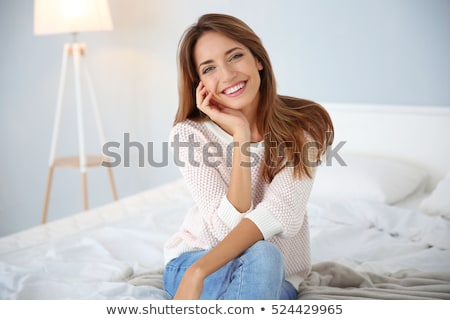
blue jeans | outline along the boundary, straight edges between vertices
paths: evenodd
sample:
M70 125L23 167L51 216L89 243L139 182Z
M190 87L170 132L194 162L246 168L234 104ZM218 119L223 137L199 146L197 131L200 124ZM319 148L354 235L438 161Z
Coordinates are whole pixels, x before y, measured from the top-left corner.
M203 291L200 298L212 300L224 299L229 300L261 300L265 299L272 300L288 300L297 298L297 291L289 282L285 280L285 274L283 258L278 248L270 242L264 241L258 241L235 259L231 261L205 279ZM206 251L196 251L183 254L169 262L166 266L163 279L164 281L164 289L173 297L186 270L195 262L208 252Z

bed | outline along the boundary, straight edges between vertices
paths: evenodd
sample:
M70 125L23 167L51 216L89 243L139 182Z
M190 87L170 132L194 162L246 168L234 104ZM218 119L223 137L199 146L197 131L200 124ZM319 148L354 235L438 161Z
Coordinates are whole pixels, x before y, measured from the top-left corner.
M365 105L323 103L332 115L336 130L335 143L319 168L308 207L310 223L313 265L310 275L300 286L298 299L450 299L450 148L447 140L450 135L450 107ZM4 237L0 239L0 299L169 299L161 285L163 260L162 248L165 241L179 226L187 209L194 203L182 179L171 182L96 208Z

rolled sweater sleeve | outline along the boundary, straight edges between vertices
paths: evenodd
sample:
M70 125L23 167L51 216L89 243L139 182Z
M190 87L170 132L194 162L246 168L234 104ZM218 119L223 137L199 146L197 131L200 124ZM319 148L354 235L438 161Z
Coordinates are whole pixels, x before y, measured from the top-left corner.
M222 221L222 222L226 224L230 230L234 228L247 214L253 210L253 203L250 208L247 212L243 213L239 212L230 202L227 197L228 196L224 196L221 201L218 210L218 215Z
M251 219L258 227L267 241L276 234L283 238L289 238L295 236L300 230L303 224L306 213L307 204L313 183L313 180L305 176L299 179L293 178L293 169L288 167L278 173L267 187L264 197L260 203L250 212L245 217Z

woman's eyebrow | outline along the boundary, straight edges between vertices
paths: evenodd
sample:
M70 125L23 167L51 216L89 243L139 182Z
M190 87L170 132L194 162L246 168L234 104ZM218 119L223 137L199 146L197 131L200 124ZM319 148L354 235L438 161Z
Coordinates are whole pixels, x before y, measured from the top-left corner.
M243 49L240 47L234 47L228 50L224 53L224 56L226 56L233 52L233 51ZM198 65L198 69L199 68L203 65L212 63L214 61L210 59L205 61L204 61Z
M225 56L230 54L231 53L236 50L243 49L239 47L235 47L233 48L232 48L226 51L224 55L225 55Z

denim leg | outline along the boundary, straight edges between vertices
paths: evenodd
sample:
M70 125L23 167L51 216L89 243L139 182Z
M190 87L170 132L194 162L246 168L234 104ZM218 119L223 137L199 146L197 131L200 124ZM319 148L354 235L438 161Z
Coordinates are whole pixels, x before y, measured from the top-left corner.
M237 258L231 261L205 279L201 299L225 299L229 300L236 299L252 299L256 300L263 299L270 299L274 300L283 299L296 299L298 293L293 286L285 280L285 276L283 258L278 248L274 245L266 241L258 241ZM174 259L167 264L164 274L164 289L173 297L186 270L196 261L208 252L206 251L193 252L185 253Z
M235 260L236 264L233 273L230 284L223 298L229 300L268 300L277 300L281 298L282 294L282 290L285 280L285 275L283 259L281 253L277 247L271 243L266 241L258 241Z
M164 290L173 298L184 275L184 274L189 267L209 251L197 251L195 252L191 252L185 253L172 260L166 265L163 277L163 282ZM233 260L206 278L204 282L204 287L200 299L205 300L217 300L222 298L229 286L236 261L237 260Z
M285 280L282 286L281 291L280 300L296 300L298 297L298 292L293 285L289 282Z
M173 259L166 265L165 270L163 276L163 282L164 290L173 298L184 275L184 274L189 267L204 255L208 252L206 251L195 251L193 252L188 252L183 254L178 257Z

